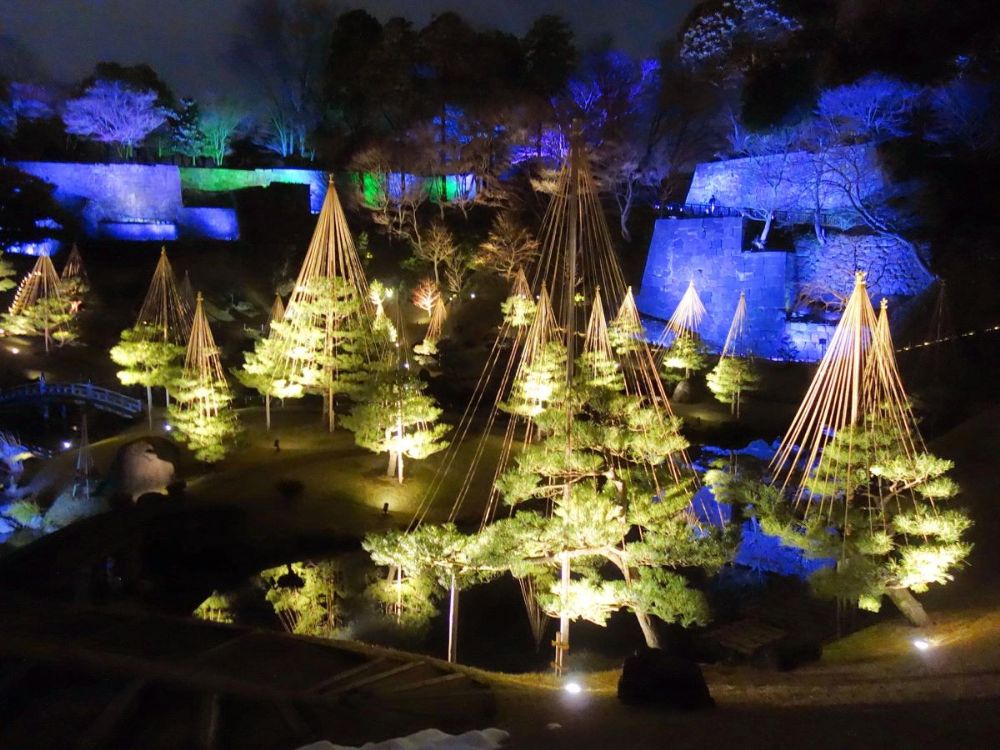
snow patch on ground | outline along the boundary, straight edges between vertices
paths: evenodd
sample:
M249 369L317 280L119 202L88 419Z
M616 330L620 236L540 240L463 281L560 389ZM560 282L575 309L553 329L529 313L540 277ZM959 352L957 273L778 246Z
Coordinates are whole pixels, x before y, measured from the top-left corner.
M321 741L298 748L298 750L494 750L501 747L509 737L508 732L495 728L471 731L458 735L450 735L432 727L407 736L376 743L367 743L359 748L333 744L328 741Z

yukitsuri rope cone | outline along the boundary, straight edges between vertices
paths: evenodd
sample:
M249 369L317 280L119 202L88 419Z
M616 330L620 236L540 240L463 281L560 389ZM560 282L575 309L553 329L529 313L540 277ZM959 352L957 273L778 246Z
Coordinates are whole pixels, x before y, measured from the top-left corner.
M789 502L776 506L780 513L791 507L793 529L804 530L809 544L837 560L826 579L838 598L854 601L864 608L877 609L882 595L888 596L913 623L927 623L927 616L911 592L922 593L930 583L947 583L972 548L960 538L971 522L961 510L942 510L939 506L959 493L957 485L946 475L952 464L929 453L921 437L897 365L885 300L877 317L868 296L864 275L858 272L851 295L814 378L771 463L772 483Z
M63 267L60 278L64 281L73 278L77 278L86 283L88 281L88 277L78 246L74 243Z
M175 393L175 402L169 409L170 420L180 440L189 446L199 460L215 462L224 457L237 431L236 413L230 408L232 397L223 369L219 350L215 343L204 309L201 293L197 297L190 338L187 346L182 374Z
M734 415L739 419L743 393L747 391L755 390L758 380L754 370L749 342L747 307L745 293L741 292L738 303L717 364L707 376L706 381L709 388L720 402L729 404Z
M71 314L69 302L62 295L60 279L50 258L46 253L39 256L31 271L20 282L5 319L5 326L11 333L27 335L42 335L45 349L48 354L53 339L61 341L74 336L70 329Z
M328 428L332 431L335 425L335 397L339 392L349 395L356 392L363 368L377 357L369 334L373 326L375 314L363 268L338 195L331 177L313 236L280 323L272 323L270 336L274 338L277 355L274 379L279 396L295 398L309 392L322 394Z
M161 252L145 298L137 318L137 326L150 326L159 331L162 341L178 344L185 344L188 339L192 323L192 313L179 290L176 278L164 247Z
M464 461L454 468L466 475L446 518L455 521L470 490L498 414L505 411L509 416L495 469L486 469L494 479L481 519L480 534L488 537L494 527L535 513L531 506L520 510L519 499L509 495L512 486L533 484L530 477L517 477L525 450L544 453L546 461L566 467L569 473L562 479L551 476L551 493L546 484L530 487L529 496L548 497L551 513L538 521L551 524L560 504L568 507L578 502L577 484L585 494L590 475L575 476L578 461L600 462L612 476L629 477L620 490L628 496L633 477L654 495L675 499L692 476L653 352L647 344L631 290L627 287L603 213L588 162L578 145L560 171L539 235L542 251L530 285L526 275L516 274L511 296L503 305L504 321L473 396L455 432L455 437L410 526L410 533L418 533L481 408L487 408L484 430L477 437L472 462ZM571 600L588 585L571 561L602 555L596 548L572 549L557 553L556 589L538 585L530 575L518 576L535 639L540 641L546 612L560 619L554 666L561 674L566 668L569 634ZM621 437L635 448L644 439L649 453L604 451L599 446L577 444L578 397L569 395L596 386L618 395L632 422ZM648 638L656 639L645 613L635 610ZM688 519L689 500L685 497L677 513ZM625 581L639 574L626 563ZM504 503L509 507L509 518L498 517ZM630 558L620 537L623 553L617 562ZM540 596L548 602L544 611L539 606Z

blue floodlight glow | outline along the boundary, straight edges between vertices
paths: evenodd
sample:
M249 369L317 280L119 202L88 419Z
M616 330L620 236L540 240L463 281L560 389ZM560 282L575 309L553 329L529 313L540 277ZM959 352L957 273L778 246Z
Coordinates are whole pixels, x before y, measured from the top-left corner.
M11 244L4 248L4 252L14 254L36 257L43 255L54 256L58 251L61 244L58 240L49 238L34 242L27 242Z

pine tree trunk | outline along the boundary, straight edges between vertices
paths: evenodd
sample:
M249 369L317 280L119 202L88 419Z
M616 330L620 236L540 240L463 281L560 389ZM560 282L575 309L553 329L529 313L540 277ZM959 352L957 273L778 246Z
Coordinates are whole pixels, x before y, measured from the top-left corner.
M398 479L399 483L403 483L404 471L404 455L402 450L398 451L396 456L398 473ZM397 420L397 435L400 442L400 446L402 445L403 429L402 419L401 416Z
M396 469L396 453L393 451L389 451L388 456L388 461L386 473L386 477L390 477L394 476Z
M643 634L646 644L650 648L662 648L662 642L656 628L653 617L647 613L636 609L635 615Z
M152 410L153 406L151 385L146 385L147 397L147 404L148 422L149 428L152 432L153 426L153 419Z
M266 431L269 432L271 427L271 412L270 408L271 404L271 398L269 394L265 394L265 407L266 427Z
M571 571L569 558L565 556L561 563L560 608L560 627L556 637L555 671L558 676L564 674L566 667L566 656L569 649L569 637L570 621L566 609L566 602L568 602Z
M335 424L334 399L332 387L328 387L326 396L328 419L328 428L330 433L334 432Z
M904 617L913 625L917 627L925 627L930 625L930 619L922 605L906 588L894 588L886 590L890 599Z
M459 594L454 569L451 574L449 597L449 624L448 647L447 661L451 663L457 663L458 620L459 600Z

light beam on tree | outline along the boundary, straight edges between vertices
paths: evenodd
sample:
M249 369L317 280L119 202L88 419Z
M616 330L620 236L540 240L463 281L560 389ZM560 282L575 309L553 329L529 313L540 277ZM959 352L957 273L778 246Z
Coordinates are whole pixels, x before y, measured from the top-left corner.
M196 306L181 377L178 383L174 402L168 409L171 422L179 439L189 446L199 460L213 463L223 458L228 449L228 443L235 437L237 429L236 415L230 407L232 397L222 366L220 352L216 345L204 309L201 293L196 296Z
M12 333L31 336L43 336L45 353L50 352L50 344L53 339L61 343L76 337L71 325L73 315L69 301L63 296L60 279L48 254L39 256L31 271L22 279L4 321L4 328Z
M270 335L277 337L279 353L278 378L289 397L297 397L304 390L315 390L323 394L324 408L329 430L335 427L334 395L339 391L348 392L342 379L352 377L352 373L343 371L342 363L355 357L345 357L344 342L348 339L366 339L373 326L374 311L363 269L331 176L316 227L294 286L281 323ZM360 356L369 362L375 355L362 340ZM342 312L331 310L325 299L333 294Z
M742 398L742 394L746 391L755 390L758 380L753 368L748 342L748 319L745 293L741 292L739 300L717 364L706 378L707 385L719 401L730 405L732 414L739 418Z
M899 375L891 337L885 299L877 318L868 296L864 275L859 272L851 295L814 378L771 463L774 486L791 498L791 507L797 515L790 523L813 533L812 545L828 550L831 538L838 539L839 548L828 553L837 558L837 566L818 578L838 596L849 596L865 608L878 609L880 597L887 595L911 621L918 624L928 622L922 607L910 592L922 592L931 583L946 583L971 549L960 537L971 523L962 511L941 511L936 505L957 495L958 487L946 474L952 463L927 453Z

